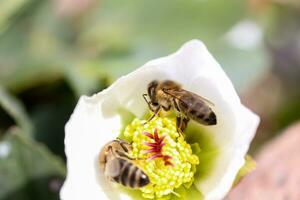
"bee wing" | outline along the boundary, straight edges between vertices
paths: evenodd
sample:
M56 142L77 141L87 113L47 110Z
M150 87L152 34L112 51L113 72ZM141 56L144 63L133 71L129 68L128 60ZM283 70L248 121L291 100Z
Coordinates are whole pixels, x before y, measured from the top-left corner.
M167 90L163 91L170 95L179 100L179 101L183 101L181 97L186 94L188 93L193 96L200 99L205 102L211 105L211 106L215 106L214 103L213 103L207 99L201 96L189 91L182 89L178 90Z
M120 139L119 138L120 144L121 146L126 153L130 152L131 150L132 152L132 148L131 144L124 140Z
M109 159L106 164L105 168L105 172L104 172L106 176L111 177L115 177L119 175L121 170L121 165L119 160L117 159Z
M214 103L213 103L209 100L199 95L193 93L193 95L195 95L199 98L206 102L212 106L215 106Z

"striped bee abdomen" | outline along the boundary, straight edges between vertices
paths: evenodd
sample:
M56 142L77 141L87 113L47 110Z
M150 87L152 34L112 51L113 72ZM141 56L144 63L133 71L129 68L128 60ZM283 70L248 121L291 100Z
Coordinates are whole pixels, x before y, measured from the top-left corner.
M112 178L117 182L127 187L134 188L138 188L142 187L146 185L150 182L148 176L136 165L132 162L129 161L125 159L119 159L121 168L118 176Z
M183 95L180 97L180 101L178 101L178 106L182 113L183 113L188 117L194 120L199 123L207 125L214 125L217 123L215 114L209 106L203 101L195 95Z

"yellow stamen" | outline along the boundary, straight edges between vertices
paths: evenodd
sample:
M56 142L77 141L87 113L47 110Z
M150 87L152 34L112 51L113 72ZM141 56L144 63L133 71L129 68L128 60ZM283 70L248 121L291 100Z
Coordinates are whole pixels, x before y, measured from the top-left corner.
M137 163L150 178L150 184L140 189L142 192L143 197L151 199L169 199L174 192L175 189L183 185L191 185L194 180L193 178L196 170L195 166L199 164L199 160L197 156L193 154L191 147L177 131L175 118L160 117L156 117L149 122L145 124L145 120L134 119L131 124L126 127L124 134L127 140L132 142L133 151L129 153L134 158L143 158L146 160L138 160ZM169 160L173 165L168 165L162 157L160 157L149 160L147 159L154 154L144 152L149 149L149 146L145 145L145 143L153 143L153 139L143 133L147 132L153 134L156 128L159 138L166 136L162 142L166 144L161 148L161 154L171 157Z

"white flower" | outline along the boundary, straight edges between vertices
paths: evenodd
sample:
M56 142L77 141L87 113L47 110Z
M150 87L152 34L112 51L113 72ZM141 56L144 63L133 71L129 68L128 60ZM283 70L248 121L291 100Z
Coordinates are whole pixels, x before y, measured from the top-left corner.
M75 110L65 128L65 150L67 158L67 165L68 173L63 187L61 191L61 200L77 200L134 199L122 193L109 185L100 173L98 161L98 156L103 145L117 137L124 126L125 113L129 113L141 118L146 113L148 108L141 95L146 92L147 84L154 79L159 80L169 79L180 83L184 89L194 92L208 99L214 103L214 109L219 123L215 126L203 126L211 136L220 151L208 177L195 180L195 184L206 199L215 200L222 199L230 189L239 170L245 163L244 157L255 134L259 121L259 117L243 106L232 84L220 66L211 55L201 41L193 40L188 42L177 52L166 57L153 60L131 73L119 79L107 89L90 97L81 97Z

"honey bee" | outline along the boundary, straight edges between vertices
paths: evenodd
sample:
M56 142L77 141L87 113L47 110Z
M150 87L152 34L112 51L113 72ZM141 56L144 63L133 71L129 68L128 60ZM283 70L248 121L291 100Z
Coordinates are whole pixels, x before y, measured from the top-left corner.
M177 110L177 130L183 132L185 129L190 119L204 125L213 125L217 124L217 119L215 114L211 108L208 104L214 105L210 101L196 94L186 90L182 89L179 84L171 80L159 81L154 80L148 84L147 93L149 94L143 94L143 96L148 105L150 110L154 112L148 121L152 120L160 111L162 109L168 112L171 108ZM145 97L148 96L150 100Z
M132 150L131 145L127 142L123 140L117 140L111 141L104 146L101 151L99 157L101 170L103 171L106 177L110 180L131 188L138 188L143 187L150 183L149 178L145 172L137 166L134 159L128 156L128 152Z

